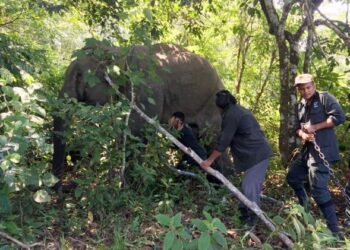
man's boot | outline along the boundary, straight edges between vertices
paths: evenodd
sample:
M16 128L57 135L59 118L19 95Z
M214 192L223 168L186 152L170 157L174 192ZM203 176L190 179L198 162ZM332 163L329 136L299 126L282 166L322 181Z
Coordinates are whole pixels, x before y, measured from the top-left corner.
M332 201L332 200L329 201L320 205L319 206L326 220L327 225L330 230L333 234L337 235L339 232L338 222L336 214L335 206Z
M302 188L298 189L294 189L294 191L298 199L300 205L304 207L305 211L308 212L309 210L309 204L308 197L304 189Z

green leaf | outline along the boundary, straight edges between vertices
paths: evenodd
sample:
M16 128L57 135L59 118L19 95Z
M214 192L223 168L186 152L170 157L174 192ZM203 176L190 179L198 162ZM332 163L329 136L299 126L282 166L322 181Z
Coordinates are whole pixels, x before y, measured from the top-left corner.
M183 248L183 242L181 240L177 239L175 239L172 247L172 250L182 250Z
M203 212L203 213L206 219L210 222L212 222L213 218L212 217L208 212L204 211Z
M2 90L4 93L6 95L10 97L14 97L15 95L12 87L4 86L2 86Z
M96 84L100 82L100 79L96 76L95 72L91 72L90 70L87 72L85 72L84 77L84 81L87 82L87 83L91 88L95 86Z
M22 157L18 154L16 153L12 153L14 154L9 154L11 155L7 156L7 160L8 160L14 163L19 163L21 158Z
M82 189L78 187L78 188L75 189L74 194L75 198L80 198L83 192L83 189Z
M189 240L191 239L191 235L187 232L185 228L183 228L180 234L180 236L182 239Z
M284 223L284 219L280 216L278 215L274 217L273 220L277 225L282 225Z
M227 230L225 226L218 218L214 218L212 222L213 226L217 228L224 234L226 234Z
M150 97L147 98L147 99L150 104L155 105L156 104L154 99Z
M0 135L0 145L5 145L7 142L7 137L3 135Z
M176 229L176 227L180 227L181 225L181 212L177 213L174 217L172 217L171 221L172 219L172 224Z
M198 241L198 250L205 250L209 249L210 241L210 237L208 233L207 232L203 232L200 237Z
M219 232L214 232L212 236L218 244L225 248L227 248L227 242L224 236Z
M198 239L193 239L190 243L185 246L185 249L191 250L195 250L198 249Z
M7 221L3 223L3 227L4 226L6 231L9 233L13 235L17 235L19 233L19 229L17 225L12 221Z
M164 239L163 248L165 250L167 250L171 248L174 242L175 236L174 232L169 231L166 235Z
M161 224L163 226L169 226L170 224L170 217L166 216L168 215L161 214L159 214L155 216L159 224Z
M30 102L30 98L29 95L25 89L18 87L13 87L13 92L21 98L22 103L28 103Z
M207 230L208 228L202 220L198 219L194 219L190 221L193 223L191 224L194 224L197 228L199 230L203 232Z
M143 11L144 15L148 21L153 22L153 20L152 11L148 8L147 8L143 9Z
M28 185L39 186L40 182L38 171L35 169L29 169L23 173L25 181L25 185Z
M50 196L47 192L46 190L41 190L43 189L39 190L33 195L34 200L39 203L44 203L49 202L51 201L51 197Z
M264 243L263 246L263 250L273 250L273 248L270 244L266 243Z
M59 180L57 177L50 173L45 173L41 178L42 181L45 186L50 187L54 186Z

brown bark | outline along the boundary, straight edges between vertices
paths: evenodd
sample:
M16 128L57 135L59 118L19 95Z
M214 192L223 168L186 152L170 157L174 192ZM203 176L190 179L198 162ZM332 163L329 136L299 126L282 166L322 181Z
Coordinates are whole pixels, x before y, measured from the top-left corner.
M250 44L250 39L251 37L244 34L242 34L240 38L237 62L237 78L236 89L236 93L239 94L244 71L245 69L247 54Z
M279 61L280 87L280 106L279 110L280 114L279 145L279 149L281 157L282 165L287 166L289 156L296 145L296 141L294 129L295 111L294 106L296 102L296 94L293 85L294 78L297 75L299 59L298 42L300 41L301 37L308 25L307 19L304 18L296 32L293 34L286 30L285 24L289 14L294 4L296 4L300 1L284 1L281 16L279 17L272 0L259 0L260 4L269 26L269 32L275 37L278 49ZM317 5L310 4L310 9L309 10L312 14L322 1L323 0L317 1ZM304 67L308 67L307 63Z
M273 69L274 62L276 58L276 50L274 49L271 54L270 62L268 71L263 82L260 90L257 94L255 102L253 106L253 112L257 112L256 111L258 107L259 103L261 97L264 92L265 88L272 73Z

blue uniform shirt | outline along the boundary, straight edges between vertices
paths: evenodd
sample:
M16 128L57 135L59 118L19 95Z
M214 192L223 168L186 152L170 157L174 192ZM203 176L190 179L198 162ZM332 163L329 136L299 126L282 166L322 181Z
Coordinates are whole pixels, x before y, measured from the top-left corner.
M335 97L327 92L316 92L309 104L303 98L297 107L297 115L296 130L301 129L301 124L310 122L311 125L319 123L325 121L330 117L332 118L333 122L336 126L344 122L345 120L345 115ZM338 144L335 133L334 128L326 128L316 131L316 137L315 135L316 142L320 147L322 152L325 156L326 160L330 162L338 161L340 159L339 154L339 149ZM316 163L323 162L316 151L312 142L306 142L306 146L310 155Z
M252 167L258 163L270 157L272 153L270 146L265 136L253 114L247 109L237 104L231 104L225 108L222 118L221 134L216 148L217 151L222 152L228 147L230 146L232 155L233 155L235 168L239 171L244 171Z

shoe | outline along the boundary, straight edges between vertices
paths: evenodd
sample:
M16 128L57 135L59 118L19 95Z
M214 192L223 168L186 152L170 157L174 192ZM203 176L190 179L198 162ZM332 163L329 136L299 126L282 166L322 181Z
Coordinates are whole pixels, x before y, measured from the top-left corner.
M244 228L249 229L256 226L258 219L257 215L251 211L245 208L239 208L241 214L239 217L240 221Z

